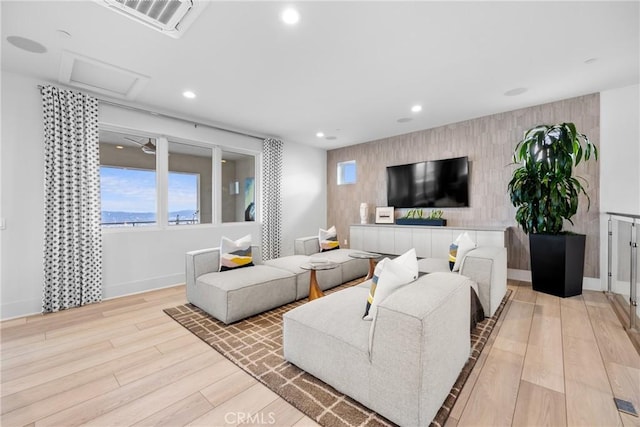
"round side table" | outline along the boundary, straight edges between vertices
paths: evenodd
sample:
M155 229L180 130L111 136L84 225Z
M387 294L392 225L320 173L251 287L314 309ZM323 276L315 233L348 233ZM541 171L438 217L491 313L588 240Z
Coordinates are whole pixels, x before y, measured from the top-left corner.
M367 275L365 281L372 278L375 270L376 260L382 256L381 254L368 252L354 252L349 254L350 257L358 259L369 259L369 270Z
M312 261L301 265L300 268L310 271L309 298L308 296L309 301L319 298L324 296L324 294L320 288L319 288L316 276L316 271L334 269L340 266L336 263L327 261L320 262L316 262Z

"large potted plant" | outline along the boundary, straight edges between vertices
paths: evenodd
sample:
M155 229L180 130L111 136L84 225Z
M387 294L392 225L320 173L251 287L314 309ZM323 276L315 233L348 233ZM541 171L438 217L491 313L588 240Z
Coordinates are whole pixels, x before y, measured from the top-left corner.
M579 194L585 194L589 210L590 200L585 190L586 180L573 175L573 168L583 161L589 160L593 156L597 161L598 152L596 146L583 134L579 133L573 123L562 123L553 125L540 125L526 131L522 140L517 143L512 160L520 166L515 170L507 187L512 203L516 208L516 220L529 237L532 280L532 285L534 290L562 297L572 296L581 294L584 265L585 235L563 231L564 219L573 224L571 219L576 213L578 208Z

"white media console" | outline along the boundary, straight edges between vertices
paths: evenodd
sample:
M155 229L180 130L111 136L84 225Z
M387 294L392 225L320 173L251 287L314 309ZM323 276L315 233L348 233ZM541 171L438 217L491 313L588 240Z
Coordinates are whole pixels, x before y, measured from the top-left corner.
M416 255L420 258L441 258L448 257L449 247L458 235L466 231L478 246L506 246L506 237L507 227L453 227L396 225L362 224L350 225L350 248L384 254L399 255L412 248L416 248Z

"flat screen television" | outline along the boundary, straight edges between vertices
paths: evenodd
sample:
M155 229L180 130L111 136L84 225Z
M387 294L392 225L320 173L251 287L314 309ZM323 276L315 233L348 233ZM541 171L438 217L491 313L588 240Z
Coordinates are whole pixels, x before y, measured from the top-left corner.
M453 158L387 167L387 193L388 205L400 208L429 207L439 208L452 207L469 207L468 186L469 166L468 157Z

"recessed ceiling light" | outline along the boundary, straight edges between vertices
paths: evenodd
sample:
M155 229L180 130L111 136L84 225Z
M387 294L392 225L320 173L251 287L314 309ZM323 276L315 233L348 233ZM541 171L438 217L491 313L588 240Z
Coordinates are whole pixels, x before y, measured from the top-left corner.
M416 113L422 111L422 106L420 105L414 105L411 109L412 112Z
M405 118L401 118L397 119L397 122L400 123L406 123L412 121L413 119L409 117L403 117Z
M194 99L196 96L197 95L193 92L188 90L186 91L184 91L183 94L184 97L190 99Z
M122 145L116 145L115 148L120 150L124 148Z
M591 64L597 61L597 58L590 58L586 60L583 62L586 64Z
M316 135L319 139L320 138L324 137L324 133L322 132L317 132Z
M529 89L520 87L521 88L516 88L509 90L504 93L505 96L516 96L521 94L527 91Z
M295 9L291 8L286 8L281 14L281 18L284 23L288 25L294 25L298 23L300 18L300 16L299 12Z
M55 31L61 36L67 38L71 38L71 34L67 31L60 29L59 29Z
M37 53L41 54L47 52L47 48L41 44L33 40L26 38L18 36L9 36L6 38L9 43L18 48L32 53Z

